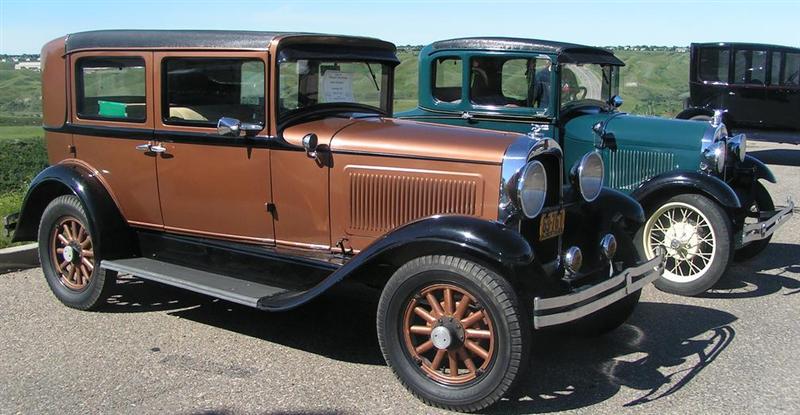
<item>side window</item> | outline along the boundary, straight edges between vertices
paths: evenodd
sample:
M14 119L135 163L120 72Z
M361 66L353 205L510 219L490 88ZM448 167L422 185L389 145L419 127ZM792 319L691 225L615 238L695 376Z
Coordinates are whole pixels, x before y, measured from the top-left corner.
M728 83L729 60L730 54L729 49L718 48L702 48L699 52L699 80L709 82L717 82Z
M501 71L501 83L502 93L505 97L517 100L526 100L528 95L527 68L528 70L527 59L510 59L503 63Z
M767 51L737 50L734 56L734 83L741 84L750 84L763 85L765 80L767 68L766 63Z
M163 62L162 116L166 124L190 125L215 127L219 119L223 117L235 118L243 122L264 124L265 104L265 69L262 61L254 59L230 58L166 58Z
M771 57L770 84L773 85L780 85L781 81L780 78L781 72L780 74L781 68L781 52L775 51L771 53Z
M784 75L781 84L789 86L796 86L800 85L800 53L786 53L785 56L784 71Z
M76 101L77 113L80 118L89 119L121 121L142 122L146 120L146 100L145 95L146 87L145 64L143 59L134 57L85 57L78 60L76 64Z
M456 104L461 102L461 96L463 81L463 71L462 60L457 57L446 57L436 59L433 64L433 78L432 93L434 98L439 101Z

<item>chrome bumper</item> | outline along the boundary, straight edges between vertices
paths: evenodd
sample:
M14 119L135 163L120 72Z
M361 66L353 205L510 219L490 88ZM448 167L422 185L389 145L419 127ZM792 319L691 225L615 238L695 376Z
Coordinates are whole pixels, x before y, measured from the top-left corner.
M771 235L792 216L795 205L792 199L788 197L787 202L787 206L780 210L775 212L770 218L760 222L751 224L744 224L740 244L743 246L749 243L767 238Z
M653 259L634 267L628 268L604 282L574 293L556 297L534 299L533 322L536 329L570 322L581 318L608 306L617 301L639 290L662 275L666 258L666 252L662 247ZM593 297L598 297L590 301Z

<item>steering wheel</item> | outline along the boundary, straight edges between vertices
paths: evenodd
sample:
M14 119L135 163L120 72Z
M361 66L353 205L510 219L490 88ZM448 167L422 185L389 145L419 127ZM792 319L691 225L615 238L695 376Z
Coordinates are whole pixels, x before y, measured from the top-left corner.
M577 91L575 94L575 99L580 100L581 100L585 99L586 95L587 95L588 91L586 87L579 87L578 86ZM578 96L578 95L580 95L579 99Z

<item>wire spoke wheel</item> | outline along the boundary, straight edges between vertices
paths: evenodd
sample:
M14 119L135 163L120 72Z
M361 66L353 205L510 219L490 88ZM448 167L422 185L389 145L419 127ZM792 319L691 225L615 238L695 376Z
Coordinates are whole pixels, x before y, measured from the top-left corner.
M403 320L403 336L407 353L425 374L435 381L450 385L458 385L472 381L486 371L491 364L494 356L496 334L490 314L475 298L464 289L452 284L434 284L420 289L410 300L405 308Z
M654 257L656 247L663 246L667 252L667 260L663 277L669 280L680 283L690 282L702 277L710 269L717 247L715 231L706 215L694 206L681 202L670 202L660 207L647 221L643 235L643 244L648 258Z
M61 283L70 290L77 291L83 290L90 282L95 265L95 257L92 239L83 223L75 217L65 216L58 220L52 230L50 249L50 255L52 263Z

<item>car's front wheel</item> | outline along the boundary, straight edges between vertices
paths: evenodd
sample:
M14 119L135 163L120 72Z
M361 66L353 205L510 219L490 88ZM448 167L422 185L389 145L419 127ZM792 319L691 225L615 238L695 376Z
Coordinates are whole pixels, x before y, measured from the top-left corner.
M378 307L377 323L379 342L386 361L405 387L416 396L426 403L451 410L473 412L487 407L500 400L519 378L528 360L531 327L519 298L509 282L492 270L469 260L457 257L436 255L418 258L410 261L397 270L384 288Z
M55 199L45 208L40 223L38 239L40 260L45 277L54 295L67 306L84 310L95 308L106 298L115 280L116 273L104 270L99 267L102 256L102 249L98 240L88 225L88 217L78 198L72 195L65 195Z
M662 291L681 295L692 296L703 293L717 282L726 270L731 259L732 251L732 223L726 212L714 201L702 195L696 194L682 194L667 199L648 211L648 218L645 224L640 230L637 245L647 259L653 259L656 247L663 246L668 252L663 276L653 284Z

